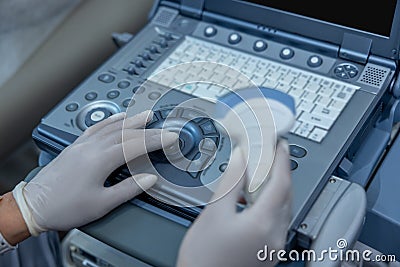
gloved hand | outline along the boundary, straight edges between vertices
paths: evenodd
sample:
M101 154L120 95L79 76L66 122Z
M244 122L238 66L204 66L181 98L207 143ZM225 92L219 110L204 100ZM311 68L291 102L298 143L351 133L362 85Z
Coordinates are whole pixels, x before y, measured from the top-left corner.
M13 195L20 209L31 235L35 235L47 230L66 230L83 225L101 217L114 208L152 186L157 180L156 176L144 173L126 179L111 187L104 187L104 183L107 177L116 169L128 161L146 153L159 149L163 146L170 146L178 139L177 134L163 130L157 129L143 130L146 124L152 116L152 112L147 111L125 120L125 113L117 114L87 129L75 142L65 149L51 162L45 167L28 183L22 182L15 187ZM122 139L124 143L125 157L123 151ZM122 130L124 126L124 138L122 138ZM127 146L132 148L126 151Z
M266 261L259 261L257 256L258 252L268 245L268 251L273 250L277 251L284 248L291 217L291 200L292 200L290 171L289 166L288 146L286 141L280 141L277 147L276 156L271 171L271 177L254 203L249 207L238 213L236 209L236 204L241 194L245 184L245 176L236 184L238 174L246 175L245 161L239 147L235 148L228 166L213 198L215 201L207 205L199 216L191 226L184 238L179 252L177 266L189 266L193 267L202 266L239 266L274 266L277 262L276 258L271 262L267 256ZM261 257L266 256L262 252Z

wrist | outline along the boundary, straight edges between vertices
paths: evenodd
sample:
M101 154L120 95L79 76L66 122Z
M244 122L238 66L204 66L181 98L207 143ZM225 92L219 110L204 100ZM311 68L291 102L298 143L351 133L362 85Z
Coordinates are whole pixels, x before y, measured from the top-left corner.
M19 208L13 196L12 192L5 193L0 199L0 212L1 216L0 225L0 231L5 240L11 245L15 245L22 241L30 236L30 234L26 224Z

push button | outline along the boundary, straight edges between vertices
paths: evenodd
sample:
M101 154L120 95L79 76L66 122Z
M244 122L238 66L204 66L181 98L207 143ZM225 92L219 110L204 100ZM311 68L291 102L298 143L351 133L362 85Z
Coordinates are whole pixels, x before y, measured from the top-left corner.
M229 35L228 42L231 44L238 44L241 40L242 39L240 35L237 33L232 33Z
M319 67L322 63L323 61L321 57L317 55L314 55L310 57L309 58L307 62L308 66L313 67Z
M291 160L290 163L291 171L292 171L298 168L298 164L295 160Z
M151 45L149 48L150 53L155 54L156 54L160 53L157 46L155 45Z
M267 49L267 43L265 41L261 40L257 40L257 42L256 40L253 46L254 51L259 52L261 52Z
M280 56L281 58L286 60L292 58L294 56L294 52L293 49L292 49L288 47L281 49Z
M145 52L144 52L139 56L143 58L143 60L148 61L152 60L152 58L150 54L151 53Z
M217 133L217 131L213 124L210 120L209 120L204 123L200 125L200 129L201 128L204 135L213 134Z
M124 89L128 88L128 87L132 84L128 81L124 80L125 81L120 81L117 86L119 87L117 88Z
M120 92L116 90L113 90L107 93L107 98L112 99L113 99L117 98L120 94Z
M123 107L127 108L132 106L136 103L135 102L132 98L132 102L131 103L131 99L125 99L122 104L123 106Z
M72 112L77 110L79 106L78 105L77 103L71 103L69 104L64 108L68 111L71 112Z
M292 156L298 158L300 158L304 157L307 153L307 151L303 148L299 146L295 145L290 145L289 148L291 157Z
M109 110L105 108L97 108L88 112L85 118L85 122L86 126L90 127L91 126L111 116L112 114L113 113Z
M116 78L112 75L104 73L105 74L102 74L98 76L98 80L105 83L110 83L114 81L115 79Z
M138 73L135 67L136 66L129 64L131 65L129 65L122 70L126 71L128 74L133 75L138 75Z
M89 101L95 100L97 97L98 96L96 92L90 92L85 95L85 99Z
M217 29L215 27L211 26L207 26L204 31L204 35L207 37L212 37L216 35L217 33Z

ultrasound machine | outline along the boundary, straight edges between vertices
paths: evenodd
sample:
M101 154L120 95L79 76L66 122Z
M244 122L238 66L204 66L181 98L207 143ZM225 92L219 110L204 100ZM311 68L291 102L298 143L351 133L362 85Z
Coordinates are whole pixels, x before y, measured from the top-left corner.
M400 50L400 1L393 0L370 4L360 2L352 7L346 1L328 1L212 0L160 0L155 2L147 24L137 35L114 39L122 47L48 113L34 130L32 136L44 155L56 156L90 126L116 113L124 111L134 115L151 106L155 115L149 126L157 128L170 118L169 127L180 127L181 151L188 159L205 158L202 170L177 169L160 153L151 153L150 159L156 170L170 178L172 184L194 187L221 175L229 161L230 141L224 131L208 114L217 100L227 93L227 89L195 81L210 81L236 90L245 86L246 80L220 66L229 66L242 74L258 86L272 89L286 94L294 100L296 111L295 122L290 131L282 137L289 142L293 189L293 214L285 249L315 249L336 248L338 239L345 239L350 247L359 240L383 252L400 256L400 238L393 238L390 233L400 233L400 219L395 204L399 199L395 189L399 182L395 180L398 167L395 160L400 154L400 142L394 127L400 120L400 86L398 62ZM188 194L180 195L170 188L160 186L157 197L144 193L124 204L100 220L70 232L63 241L63 260L66 266L174 266L180 243L187 229L203 208L200 201L192 205L180 205L198 197ZM107 179L106 186L113 184L131 175L127 166L122 166ZM187 62L202 62L170 73L162 71ZM192 99L201 100L191 107L178 105ZM374 231L378 227L382 229L379 235ZM191 81L180 87L183 81Z

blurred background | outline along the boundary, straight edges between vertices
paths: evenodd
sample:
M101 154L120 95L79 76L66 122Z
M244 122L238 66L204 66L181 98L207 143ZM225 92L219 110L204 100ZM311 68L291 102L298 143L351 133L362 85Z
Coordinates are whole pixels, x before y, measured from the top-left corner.
M86 77L117 50L110 35L114 32L125 32L134 33L144 26L151 8L153 1L145 0L29 0L0 0L0 184L0 194L10 190L33 169L37 166L38 150L32 140L31 135L33 129L48 112Z

